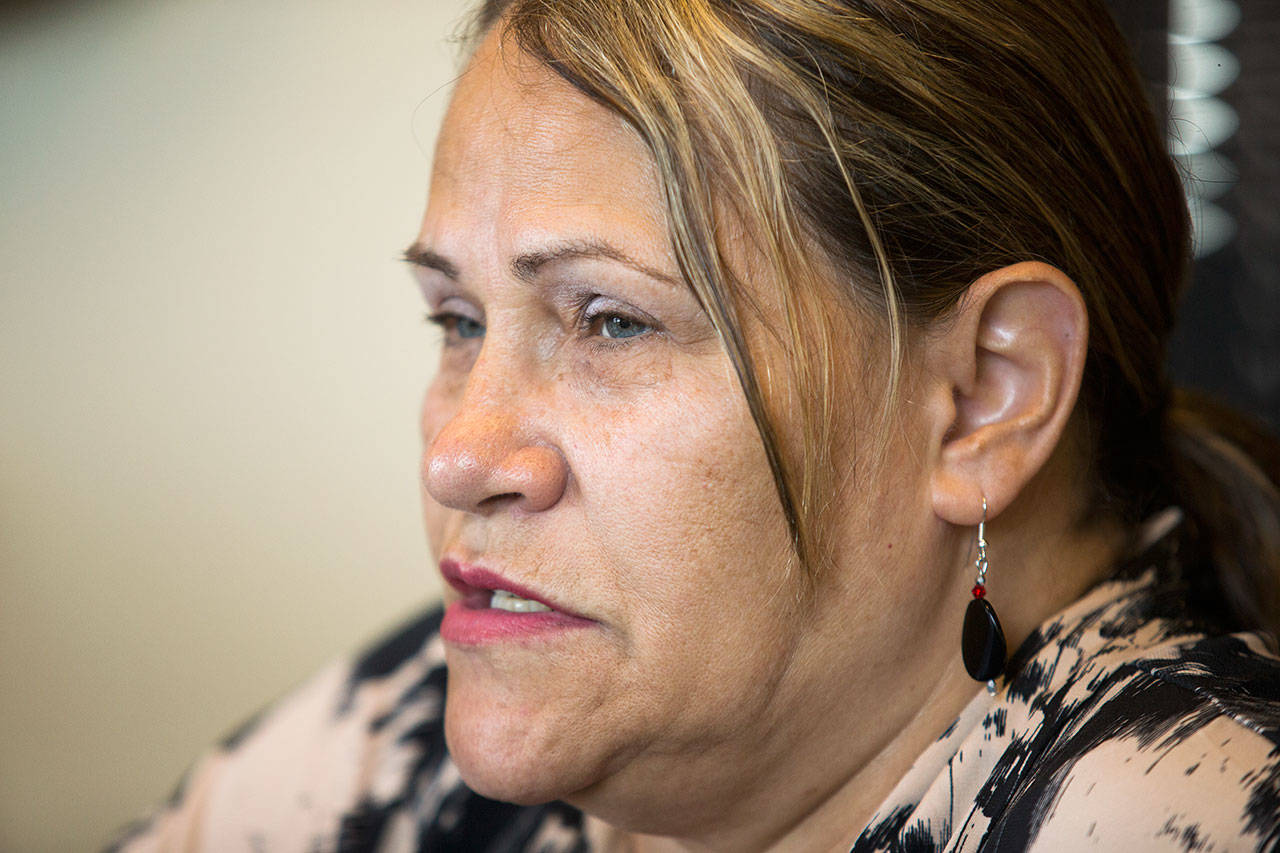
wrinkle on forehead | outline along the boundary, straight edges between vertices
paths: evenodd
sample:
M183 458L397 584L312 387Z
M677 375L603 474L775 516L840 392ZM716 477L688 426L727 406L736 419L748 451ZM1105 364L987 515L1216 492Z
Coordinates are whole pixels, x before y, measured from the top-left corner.
M675 273L667 225L656 164L638 134L618 115L590 99L535 58L495 31L483 41L458 82L437 144L428 211L421 242L435 247L487 241L506 256L543 248L541 243L592 238L617 245L645 244L638 258L649 266Z
M495 29L482 42L458 82L445 117L438 143L436 177L463 177L473 163L466 162L471 146L455 137L462 130L484 126L507 141L507 163L485 163L485 170L534 159L545 164L560 161L577 166L584 155L609 153L608 162L616 162L619 146L634 153L633 161L657 179L650 154L639 137L622 117L593 101ZM580 130L575 138L566 138L562 128L572 124Z

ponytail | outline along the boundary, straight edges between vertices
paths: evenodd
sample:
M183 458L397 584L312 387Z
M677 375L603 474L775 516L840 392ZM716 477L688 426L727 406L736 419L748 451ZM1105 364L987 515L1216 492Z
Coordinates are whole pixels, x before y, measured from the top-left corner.
M1228 613L1241 628L1260 628L1280 637L1280 442L1260 423L1194 392L1177 391L1165 419L1165 442L1172 465L1169 485L1187 515L1189 537L1197 552L1192 559L1208 565Z

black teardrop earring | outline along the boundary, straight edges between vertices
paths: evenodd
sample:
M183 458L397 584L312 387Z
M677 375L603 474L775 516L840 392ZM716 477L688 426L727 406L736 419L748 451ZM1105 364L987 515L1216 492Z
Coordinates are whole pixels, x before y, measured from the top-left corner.
M995 677L1001 674L1006 665L1006 643L1002 627L993 607L986 599L987 545L985 538L985 527L987 504L984 496L982 506L983 514L977 530L977 557L975 563L978 572L975 585L972 590L973 599L969 602L964 621L962 639L962 654L967 671L976 681L985 681L989 695L994 695L996 691Z

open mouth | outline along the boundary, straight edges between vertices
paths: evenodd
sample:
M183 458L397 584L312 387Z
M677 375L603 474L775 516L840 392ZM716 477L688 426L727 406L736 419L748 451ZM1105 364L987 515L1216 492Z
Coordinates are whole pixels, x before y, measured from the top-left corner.
M440 566L442 577L462 595L447 608L440 632L446 641L465 646L486 645L495 642L532 640L538 635L550 634L567 629L594 626L595 622L565 610L543 596L490 570L449 560L442 560Z
M479 589L469 588L460 590L463 594L462 603L468 610L481 610L490 609L513 613L541 613L554 612L554 608L539 600L518 595L506 589Z
M485 568L461 564L456 561L447 559L440 562L441 574L448 584L462 594L468 609L482 609L489 608L512 613L541 613L560 610L544 597Z
M539 601L522 597L503 589L492 591L488 605L490 608L515 613L526 613L549 612L553 609Z

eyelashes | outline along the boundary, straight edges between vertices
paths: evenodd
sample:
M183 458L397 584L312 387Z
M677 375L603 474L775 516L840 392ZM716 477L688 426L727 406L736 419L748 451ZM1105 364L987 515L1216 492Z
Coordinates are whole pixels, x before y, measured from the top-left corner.
M607 297L592 293L574 301L573 324L579 334L605 346L618 346L658 331L658 323L641 312L622 307ZM443 331L445 347L463 345L484 339L486 331L485 323L459 312L445 310L426 313L425 321Z
M618 314L600 314L598 325L601 337L612 340L622 340L640 336L651 331L651 327L644 323Z
M453 342L459 342L483 338L485 331L485 325L465 315L454 312L443 311L443 312L428 313L425 317L426 322L439 328L443 334L447 345Z
M657 322L641 312L600 294L588 292L575 301L576 325L580 333L611 346L619 345L623 342L646 336L659 328Z
M578 313L578 326L581 331L592 337L613 342L625 341L643 336L655 330L656 324L634 312L622 310L618 306L609 304L596 305L594 299Z

